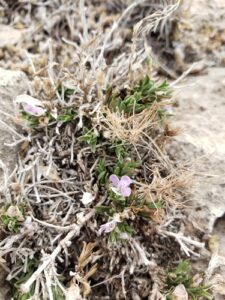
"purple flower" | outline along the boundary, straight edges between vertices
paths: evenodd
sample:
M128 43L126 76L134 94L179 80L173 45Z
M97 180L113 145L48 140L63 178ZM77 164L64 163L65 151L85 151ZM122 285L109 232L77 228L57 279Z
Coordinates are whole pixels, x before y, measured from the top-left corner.
M114 192L123 196L126 197L130 196L131 192L130 183L131 185L133 181L127 176L126 175L121 177L121 179L120 179L115 175L111 175L110 178L110 180L112 184L112 189Z
M19 95L18 97L17 95L16 101L17 103L21 103L25 112L38 117L44 115L46 111L47 110L43 108L43 103L39 100L28 95Z
M43 108L34 106L29 104L23 103L25 104L22 104L24 111L34 116L42 116L45 112L45 110Z
M99 235L103 234L104 233L108 233L114 230L117 224L117 221L115 220L111 220L113 221L110 221L106 223L101 225L99 230L98 231Z

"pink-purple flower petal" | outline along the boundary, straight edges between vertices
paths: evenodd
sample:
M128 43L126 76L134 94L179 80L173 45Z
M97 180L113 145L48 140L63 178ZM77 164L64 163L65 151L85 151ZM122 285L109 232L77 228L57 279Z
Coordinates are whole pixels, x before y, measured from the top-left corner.
M119 189L120 192L122 196L127 197L129 197L131 194L131 188L126 186L121 186Z
M110 180L113 186L112 189L115 193L122 195L123 197L127 197L130 196L131 192L130 184L134 183L133 182L131 178L129 176L125 175L120 178L122 179L120 179L114 174L110 176Z
M118 177L118 176L115 175L111 175L109 178L111 182L114 187L118 187L118 185L120 181Z
M22 105L25 112L26 112L34 116L41 116L45 114L45 109L41 108L42 107L35 106L25 103L22 104Z
M100 235L104 233L108 233L114 230L116 226L117 222L115 220L111 220L113 221L110 221L106 223L101 225L99 231L98 229L98 234Z
M120 183L123 185L129 186L129 185L133 183L133 182L130 178L129 176L125 175L126 176L122 176L120 180Z
M25 94L23 94L16 97L16 103L20 103L23 107L24 111L34 116L38 116L38 117L43 115L46 113L46 109L44 107L43 103L39 100L35 98Z

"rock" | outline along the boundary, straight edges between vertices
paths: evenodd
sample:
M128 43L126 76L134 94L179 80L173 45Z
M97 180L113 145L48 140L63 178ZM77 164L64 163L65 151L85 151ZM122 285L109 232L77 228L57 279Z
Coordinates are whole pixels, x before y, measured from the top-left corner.
M6 116L4 112L8 114L13 116L15 113L15 108L13 102L14 98L18 95L22 93L27 91L28 87L28 80L26 76L23 72L17 71L13 71L5 70L0 68L0 101L1 105L0 110L0 159L8 170L10 173L14 169L16 161L16 149L10 148L5 145L5 143L11 143L15 140L13 139L15 135L10 128L15 129L15 125L10 117ZM1 188L3 185L3 173L1 168L0 173L0 180Z
M15 29L11 26L1 24L0 27L0 47L3 47L9 45L13 45L17 44L20 40L22 36L22 31L17 29Z
M225 171L225 124L224 120L225 112L225 101L224 97L225 91L225 85L223 81L225 77L225 69L219 68L213 68L208 70L208 74L203 75L196 77L189 77L185 83L187 86L180 91L178 99L179 105L176 111L175 121L175 125L183 129L183 133L175 139L169 151L171 156L177 161L181 163L188 163L195 173L194 180L194 185L189 199L192 203L192 207L189 212L189 219L193 222L195 226L207 233L211 233L216 220L225 214L225 179L224 175Z
M172 299L175 300L188 300L188 294L183 284L179 284L174 290L172 294Z
M175 121L174 125L183 128L183 133L177 137L170 147L169 151L170 155L176 162L190 166L194 174L193 181L194 185L191 192L187 197L191 205L187 210L187 214L189 221L193 224L194 228L213 236L217 236L218 240L218 246L214 249L216 244L211 248L212 237L208 242L211 253L211 258L205 267L206 282L213 285L214 300L224 299L225 257L225 240L224 236L225 214L225 124L225 84L224 80L225 76L225 69L219 68L210 68L208 73L197 77L188 77L185 83L186 87L181 90L178 98L179 106L176 111ZM202 257L197 261L201 264Z
M3 114L2 112L6 112L7 114L14 115L15 111L13 103L13 99L18 95L27 91L28 85L28 80L25 74L21 72L17 71L11 71L5 70L0 68L0 101L1 105L0 110L0 161L2 161L10 173L15 168L16 162L16 148L9 148L3 144L13 142L13 136L14 134L10 131L9 126L15 130L15 126L10 118ZM10 299L9 295L7 295L9 288L7 284L5 283L6 273L1 267L0 269L0 300ZM4 180L3 171L4 170L0 169L0 190L4 185ZM6 122L7 126L3 124Z

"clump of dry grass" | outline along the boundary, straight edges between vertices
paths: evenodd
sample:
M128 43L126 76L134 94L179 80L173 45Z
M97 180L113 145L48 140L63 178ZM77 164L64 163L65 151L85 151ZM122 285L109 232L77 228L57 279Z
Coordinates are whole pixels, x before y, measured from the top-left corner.
M4 237L0 243L0 254L5 261L9 280L12 284L15 299L79 299L103 299L144 298L149 296L156 287L163 288L164 269L182 256L182 250L188 255L204 245L184 236L179 231L184 216L180 207L178 190L184 181L178 169L176 173L163 148L167 139L177 133L169 129L166 106L170 104L169 86L165 83L158 86L153 71L151 79L143 80L149 72L149 49L143 41L142 34L159 27L165 28L168 17L176 8L177 4L167 6L163 1L150 3L146 1L120 2L91 1L90 5L81 0L77 3L68 1L49 3L45 5L17 2L12 10L15 15L21 14L21 8L34 10L24 21L27 25L34 24L29 18L33 13L41 19L40 27L36 28L48 56L48 65L40 63L40 44L36 55L28 55L34 76L31 87L31 94L41 100L46 111L43 116L35 117L21 110L18 119L24 130L23 135L14 143L21 145L18 166L10 176L5 169L5 188L2 192L2 205L7 198L7 205L2 208L4 219L2 226ZM127 174L132 181L130 197L122 197L112 191L108 177L113 174L121 177ZM143 18L134 32L132 45L131 38L124 43L124 31L132 28L134 15L138 22ZM114 229L109 234L99 235L99 227L112 221L116 223ZM18 209L24 220L12 228L13 222L18 216ZM9 215L8 204L17 206L17 214ZM47 17L51 15L52 22L47 22L40 17L40 10L44 11ZM53 42L48 42L42 27L53 37ZM152 18L144 14L163 8ZM144 81L147 85L148 96L145 93ZM63 37L64 45L61 40L56 44L59 37ZM116 13L109 17L112 10ZM7 8L5 14L9 18ZM124 52L118 50L121 46Z

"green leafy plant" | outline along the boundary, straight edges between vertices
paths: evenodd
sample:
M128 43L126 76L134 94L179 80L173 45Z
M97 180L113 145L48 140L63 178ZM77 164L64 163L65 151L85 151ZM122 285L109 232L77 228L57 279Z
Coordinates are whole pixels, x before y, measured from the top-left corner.
M77 114L74 110L73 108L67 108L63 113L59 114L59 117L58 115L57 120L63 122L63 123L67 122L71 122L72 121L76 118Z
M119 93L114 93L109 100L109 107L114 110L118 109L129 115L135 113L139 113L145 109L150 107L154 102L159 102L165 98L170 98L171 94L169 84L165 81L159 84L152 80L151 80L149 76L145 76L145 78L141 79L137 85L133 89L127 90L126 89Z
M126 150L125 149L124 145L120 143L118 143L117 145L116 143L115 149L115 153L117 158L120 163L121 163L125 160L124 159L127 155L128 154Z
M1 212L0 219L0 221L6 230L13 232L18 232L21 225L23 221L22 219L21 221L21 216L23 220L23 217L25 216L26 210L25 206L22 204L23 205L15 206L18 211L18 216L11 216L7 214L7 210L8 210L10 206L14 207L14 205L6 205Z
M24 111L22 111L21 114L22 118L26 120L31 128L35 128L38 127L39 123L39 118L41 117L38 117L31 115L28 113Z
M84 128L84 133L80 138L79 136L79 140L87 143L90 147L92 152L95 152L96 150L97 143L98 137L98 135L94 132L93 131L86 128Z
M20 272L17 276L12 282L13 287L13 299L16 300L27 300L31 299L34 295L35 291L35 284L31 285L30 291L26 293L22 293L20 289L21 284L25 283L31 276L34 272L36 269L38 265L38 260L36 259L30 259L27 264L27 268L26 272ZM64 294L58 286L54 286L52 289L53 299L56 300L64 300L65 298Z
M64 85L60 83L57 88L58 93L63 96L66 101L68 101L73 94L74 94L75 90L75 89L64 86L62 86Z
M105 214L109 216L114 216L112 215L116 212L116 208L114 207L103 205L99 205L95 207L95 209L96 213L101 214Z
M29 300L34 295L35 289L35 285L33 284L30 289L30 291L26 293L22 293L20 290L20 285L28 280L35 270L37 266L38 263L36 259L30 259L27 264L27 268L26 272L20 272L17 276L12 282L13 286L13 291L14 299L17 300Z
M117 223L117 224L114 230L110 232L108 239L108 242L111 243L117 243L118 241L122 240L121 235L122 234L127 234L128 236L132 236L135 232L135 231L128 223L124 221L124 222Z
M129 176L134 174L136 170L140 165L141 162L137 161L121 159L120 161L119 159L113 170L113 174L114 174L118 176L128 175Z
M211 300L213 299L211 294L210 293L210 286L201 285L195 286L194 285L193 278L190 271L190 267L187 261L181 261L175 270L169 270L167 273L166 280L166 284L167 288L169 291L167 298L168 300L173 299L172 297L172 293L175 287L179 285L179 284L183 284L188 294L193 300L197 300L201 298L201 297L205 299Z
M11 231L12 232L18 232L19 228L21 224L21 223L16 217L12 217L5 215L1 215L0 218L1 222L7 230Z
M114 213L122 212L123 211L125 207L129 206L129 200L118 194L117 194L110 190L108 193L108 198L110 201L109 205L108 206L104 205L95 206L97 207L95 209L98 214L104 214L110 217L111 217L115 214Z
M104 183L105 185L108 178L108 174L106 166L106 162L105 159L100 159L97 166L97 177L98 183L103 185Z

